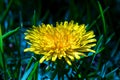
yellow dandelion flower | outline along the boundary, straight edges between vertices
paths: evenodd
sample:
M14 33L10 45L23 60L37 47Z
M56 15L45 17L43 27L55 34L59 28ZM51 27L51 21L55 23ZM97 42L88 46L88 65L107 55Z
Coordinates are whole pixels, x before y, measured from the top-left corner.
M38 61L41 63L46 60L46 61L50 60L52 61L56 61L56 59L60 59L64 58L66 62L70 65L72 65L71 61L74 61L76 59L80 59L81 56L88 56L84 53L87 52L91 52L95 53L95 51L90 48L94 47L96 44L96 39L94 38L95 36L93 31L90 31L86 32L86 26L84 24L80 25L78 23L74 23L74 21L69 21L71 22L66 21L65 22L61 22L60 25L57 21L56 26L56 27L50 24L44 25L46 24L39 25L38 27L34 26L33 25L32 29L26 31L25 35L25 39L28 40L29 45L30 43L30 48L27 48L23 51L26 52L30 51L36 54L43 55L43 57Z

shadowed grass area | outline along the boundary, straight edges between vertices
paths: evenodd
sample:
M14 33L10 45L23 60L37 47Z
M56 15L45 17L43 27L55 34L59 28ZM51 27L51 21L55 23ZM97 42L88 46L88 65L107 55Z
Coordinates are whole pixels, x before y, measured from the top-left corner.
M120 4L119 0L102 0L104 1L98 0L99 1L93 0L86 0L82 1L78 0L34 0L29 1L27 0L0 0L0 6L1 4L0 11L0 78L5 80L11 79L22 80L42 80L46 79L61 80L67 80L74 79L72 80L78 79L82 80L86 79L91 80L99 80L103 79L108 80L110 79L115 80L119 80L120 78L120 72L119 68L120 62L120 51L119 47L120 41L120 37L119 33L120 29L120 25L119 14L120 14L119 5ZM55 26L56 22L62 22L66 20L69 21L74 20L74 22L78 22L80 24L85 24L86 26L86 30L88 31L93 30L96 36L94 37L97 39L96 46L92 48L92 49L96 51L96 53L85 53L89 56L87 57L81 57L81 59L80 60L76 60L72 62L72 66L67 65L64 61L64 60L60 62L58 61L55 62L47 61L41 64L37 61L43 56L32 54L34 53L27 52L29 53L24 53L24 49L28 47L29 47L26 40L24 39L25 35L24 34L26 30L30 29L33 25L37 26L41 24L42 23L49 24L53 24L53 26Z

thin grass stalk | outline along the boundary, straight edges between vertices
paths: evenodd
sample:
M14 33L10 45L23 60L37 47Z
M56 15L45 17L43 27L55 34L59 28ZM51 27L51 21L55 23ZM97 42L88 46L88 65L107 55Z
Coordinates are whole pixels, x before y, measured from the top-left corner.
M104 12L101 5L99 1L98 0L98 4L100 12L100 13L102 20L103 24L103 28L105 37L106 39L107 31L106 22L105 21Z
M95 25L97 21L101 18L101 15L100 15L96 18L97 19L93 21L87 29L88 30L90 30L93 26L94 25ZM104 13L110 8L108 7L106 7L103 12Z
M6 70L6 65L5 61L6 63L4 54L3 43L2 35L1 24L0 26L0 56L2 57L0 57L2 61L1 62L2 67L4 71L4 80L7 80L7 76L6 72L7 68Z

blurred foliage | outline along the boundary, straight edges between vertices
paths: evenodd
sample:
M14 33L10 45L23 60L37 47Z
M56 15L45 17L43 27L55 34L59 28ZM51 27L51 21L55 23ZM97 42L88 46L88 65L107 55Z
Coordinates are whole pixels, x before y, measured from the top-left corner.
M120 28L120 1L118 0L83 0L85 1L79 0L27 0L0 0L0 54L0 78L6 80L12 79L13 80L27 80L25 79L32 80L42 80L49 79L49 78L57 80L61 75L63 77L60 79L68 80L73 79L78 79L85 80L83 79L94 80L99 80L103 79L108 80L119 80L120 78L120 48L119 50L120 44L120 32L119 34ZM69 20L67 21L74 20L75 22L79 22L79 24L86 24L87 26L87 30L94 30L98 41L96 46L94 49L96 50L96 54L92 56L92 53L89 53L89 58L83 58L80 60L73 63L73 66L66 66L66 68L61 69L61 73L57 73L58 66L54 67L54 65L49 62L44 63L40 65L37 61L37 56L36 56L31 53L25 53L23 52L24 48L28 47L25 40L24 39L24 34L25 30L32 27L32 25L39 25L42 23L46 23L55 24L57 20L59 22L65 20ZM65 66L61 66L61 67L65 67Z

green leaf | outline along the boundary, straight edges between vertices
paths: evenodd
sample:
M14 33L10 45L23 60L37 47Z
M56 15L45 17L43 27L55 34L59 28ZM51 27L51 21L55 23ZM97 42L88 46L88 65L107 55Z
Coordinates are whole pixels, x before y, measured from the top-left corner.
M37 14L36 16L36 11L34 9L33 19L32 23L33 21L33 25L36 25L36 20Z
M103 40L103 36L102 34L97 42L95 49L96 50L96 54L94 54L94 56L93 56L91 64L92 64L95 58L96 55L97 54L104 49L101 49L105 47L103 47L101 48ZM87 54L90 56L91 56L91 54ZM100 51L99 52L99 50L100 50ZM92 52L92 54L93 54L93 53Z
M106 43L105 44L109 43L111 39L112 39L115 34L116 33L112 33L107 39Z
M55 80L54 79L56 76L58 72L58 70L56 68L52 74L51 79L51 80Z
M95 25L97 21L101 18L101 15L100 15L95 19L97 20L95 20L91 23L89 27L85 28L88 30L90 30L93 26L94 25ZM104 9L103 13L104 13L110 8L108 7Z
M4 80L7 80L6 69L7 71L6 64L6 60L4 55L3 44L2 34L1 25L0 26L0 67L2 67L4 72Z
M120 42L120 37L119 39L116 44L116 45L111 52L111 56L112 58L115 54L119 46Z
M3 67L3 56L2 58L3 52L3 44L2 35L1 24L0 26L0 67L4 68Z
M17 32L20 28L21 27L17 27L17 28L6 33L2 36L2 39L4 39L12 35Z
M96 53L98 53L98 51L101 47L103 43L103 36L102 34L97 42L95 49L96 49Z
M113 76L115 72L120 68L118 67L116 68L107 74L106 75L105 77L108 78L111 76Z
M87 77L91 77L96 75L97 73L97 71L93 72L92 72L87 75Z
M10 0L9 5L8 3L7 9L6 9L1 17L0 23L4 23L2 22L6 19L5 18L7 15L10 9L10 7L12 3L13 0Z
M107 31L106 22L105 21L104 12L101 5L99 1L98 0L98 5L100 10L100 14L102 19L103 24L103 28L105 37L106 37Z
M96 53L97 54L101 52L106 48L104 47L102 47L98 49Z
M34 60L33 56L32 58L31 56L29 63L28 63L26 68L25 71L28 70Z
M32 71L34 67L34 63L32 63L30 68L25 72L21 80L27 80L27 79L29 75Z
M49 14L49 10L48 9L42 19L42 22L44 22L47 18Z
M34 65L34 67L29 76L28 75L28 80L32 80L34 74L37 73L37 70L36 70L38 67L39 62L36 62Z
M18 80L21 80L22 70L22 66L21 65L19 71L20 71L18 76Z

